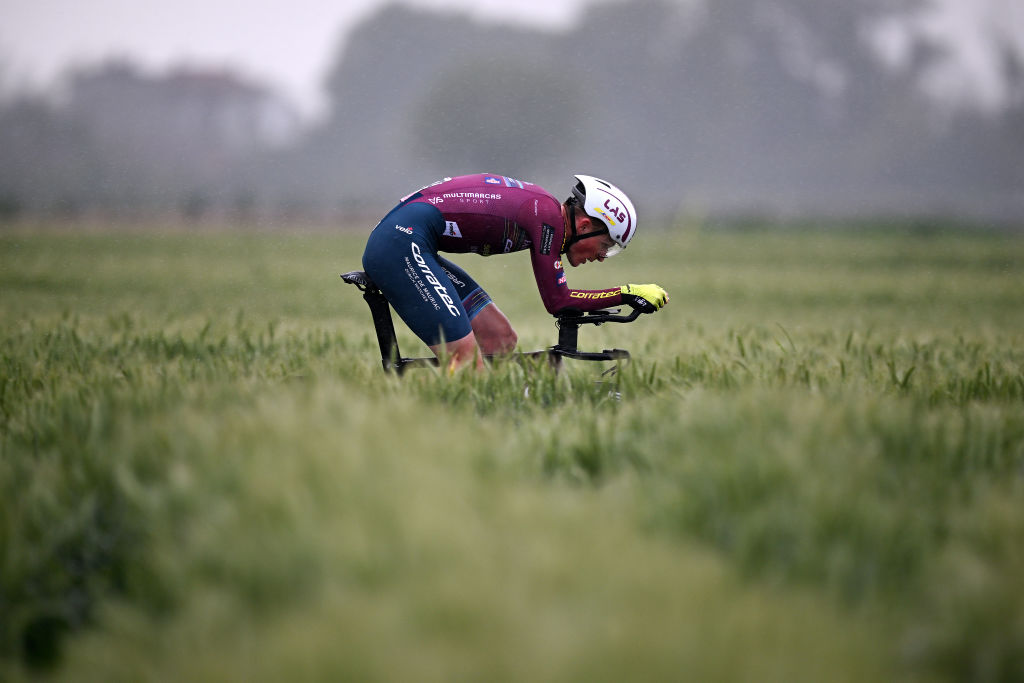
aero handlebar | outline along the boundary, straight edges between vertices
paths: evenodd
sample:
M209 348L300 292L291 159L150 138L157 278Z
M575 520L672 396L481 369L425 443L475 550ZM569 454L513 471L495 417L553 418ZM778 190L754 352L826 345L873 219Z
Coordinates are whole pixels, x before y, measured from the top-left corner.
M637 309L633 309L628 315L619 315L621 309L603 309L582 313L578 311L561 312L555 315L556 319L556 324L560 326L564 323L574 324L578 325L583 324L589 324L600 325L607 322L626 323L634 321L641 315L641 311Z

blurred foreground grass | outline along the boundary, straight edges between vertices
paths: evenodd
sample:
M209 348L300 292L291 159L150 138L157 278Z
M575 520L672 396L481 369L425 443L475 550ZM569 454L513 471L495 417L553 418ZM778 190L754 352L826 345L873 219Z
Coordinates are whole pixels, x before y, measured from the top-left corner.
M1024 239L990 235L739 233L688 230L649 236L618 259L568 273L574 287L657 281L673 296L668 309L630 325L581 330L584 348L628 347L636 360L612 379L579 362L560 375L506 364L482 376L415 372L399 380L382 374L365 305L336 275L358 267L362 235L2 234L0 248L0 679L51 673L70 680L851 680L1021 680L1024 667ZM552 344L556 329L541 307L524 254L493 258L459 257L516 324L524 349ZM402 351L419 356L426 350L401 329Z

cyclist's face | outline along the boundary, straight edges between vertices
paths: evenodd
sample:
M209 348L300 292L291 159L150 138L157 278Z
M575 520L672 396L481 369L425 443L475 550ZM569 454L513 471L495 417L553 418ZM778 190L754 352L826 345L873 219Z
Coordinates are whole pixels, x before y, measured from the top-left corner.
M609 251L617 245L606 232L600 231L591 224L588 229L580 234L596 233L573 244L568 251L569 262L573 267L592 261L603 261L607 256Z

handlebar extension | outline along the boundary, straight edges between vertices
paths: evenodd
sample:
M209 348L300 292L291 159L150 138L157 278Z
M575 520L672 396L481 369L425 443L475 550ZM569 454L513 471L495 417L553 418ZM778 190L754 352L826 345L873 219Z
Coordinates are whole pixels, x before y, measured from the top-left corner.
M627 315L619 315L621 309L601 309L595 311L583 312L572 310L561 312L555 315L557 326L589 324L600 325L607 322L626 323L634 321L641 315L641 311L634 309Z

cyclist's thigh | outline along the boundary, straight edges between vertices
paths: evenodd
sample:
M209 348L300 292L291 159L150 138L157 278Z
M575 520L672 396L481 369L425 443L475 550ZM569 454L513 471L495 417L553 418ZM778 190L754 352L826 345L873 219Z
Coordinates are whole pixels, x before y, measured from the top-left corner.
M482 309L492 302L491 298L462 267L439 255L437 257L439 263L454 286L459 298L471 321L477 316Z
M416 335L428 345L436 345L443 340L452 341L463 338L471 332L470 321L455 287L437 259L434 223L440 216L440 212L428 204L408 204L393 211L372 231L363 256L363 268L381 290L397 313Z

